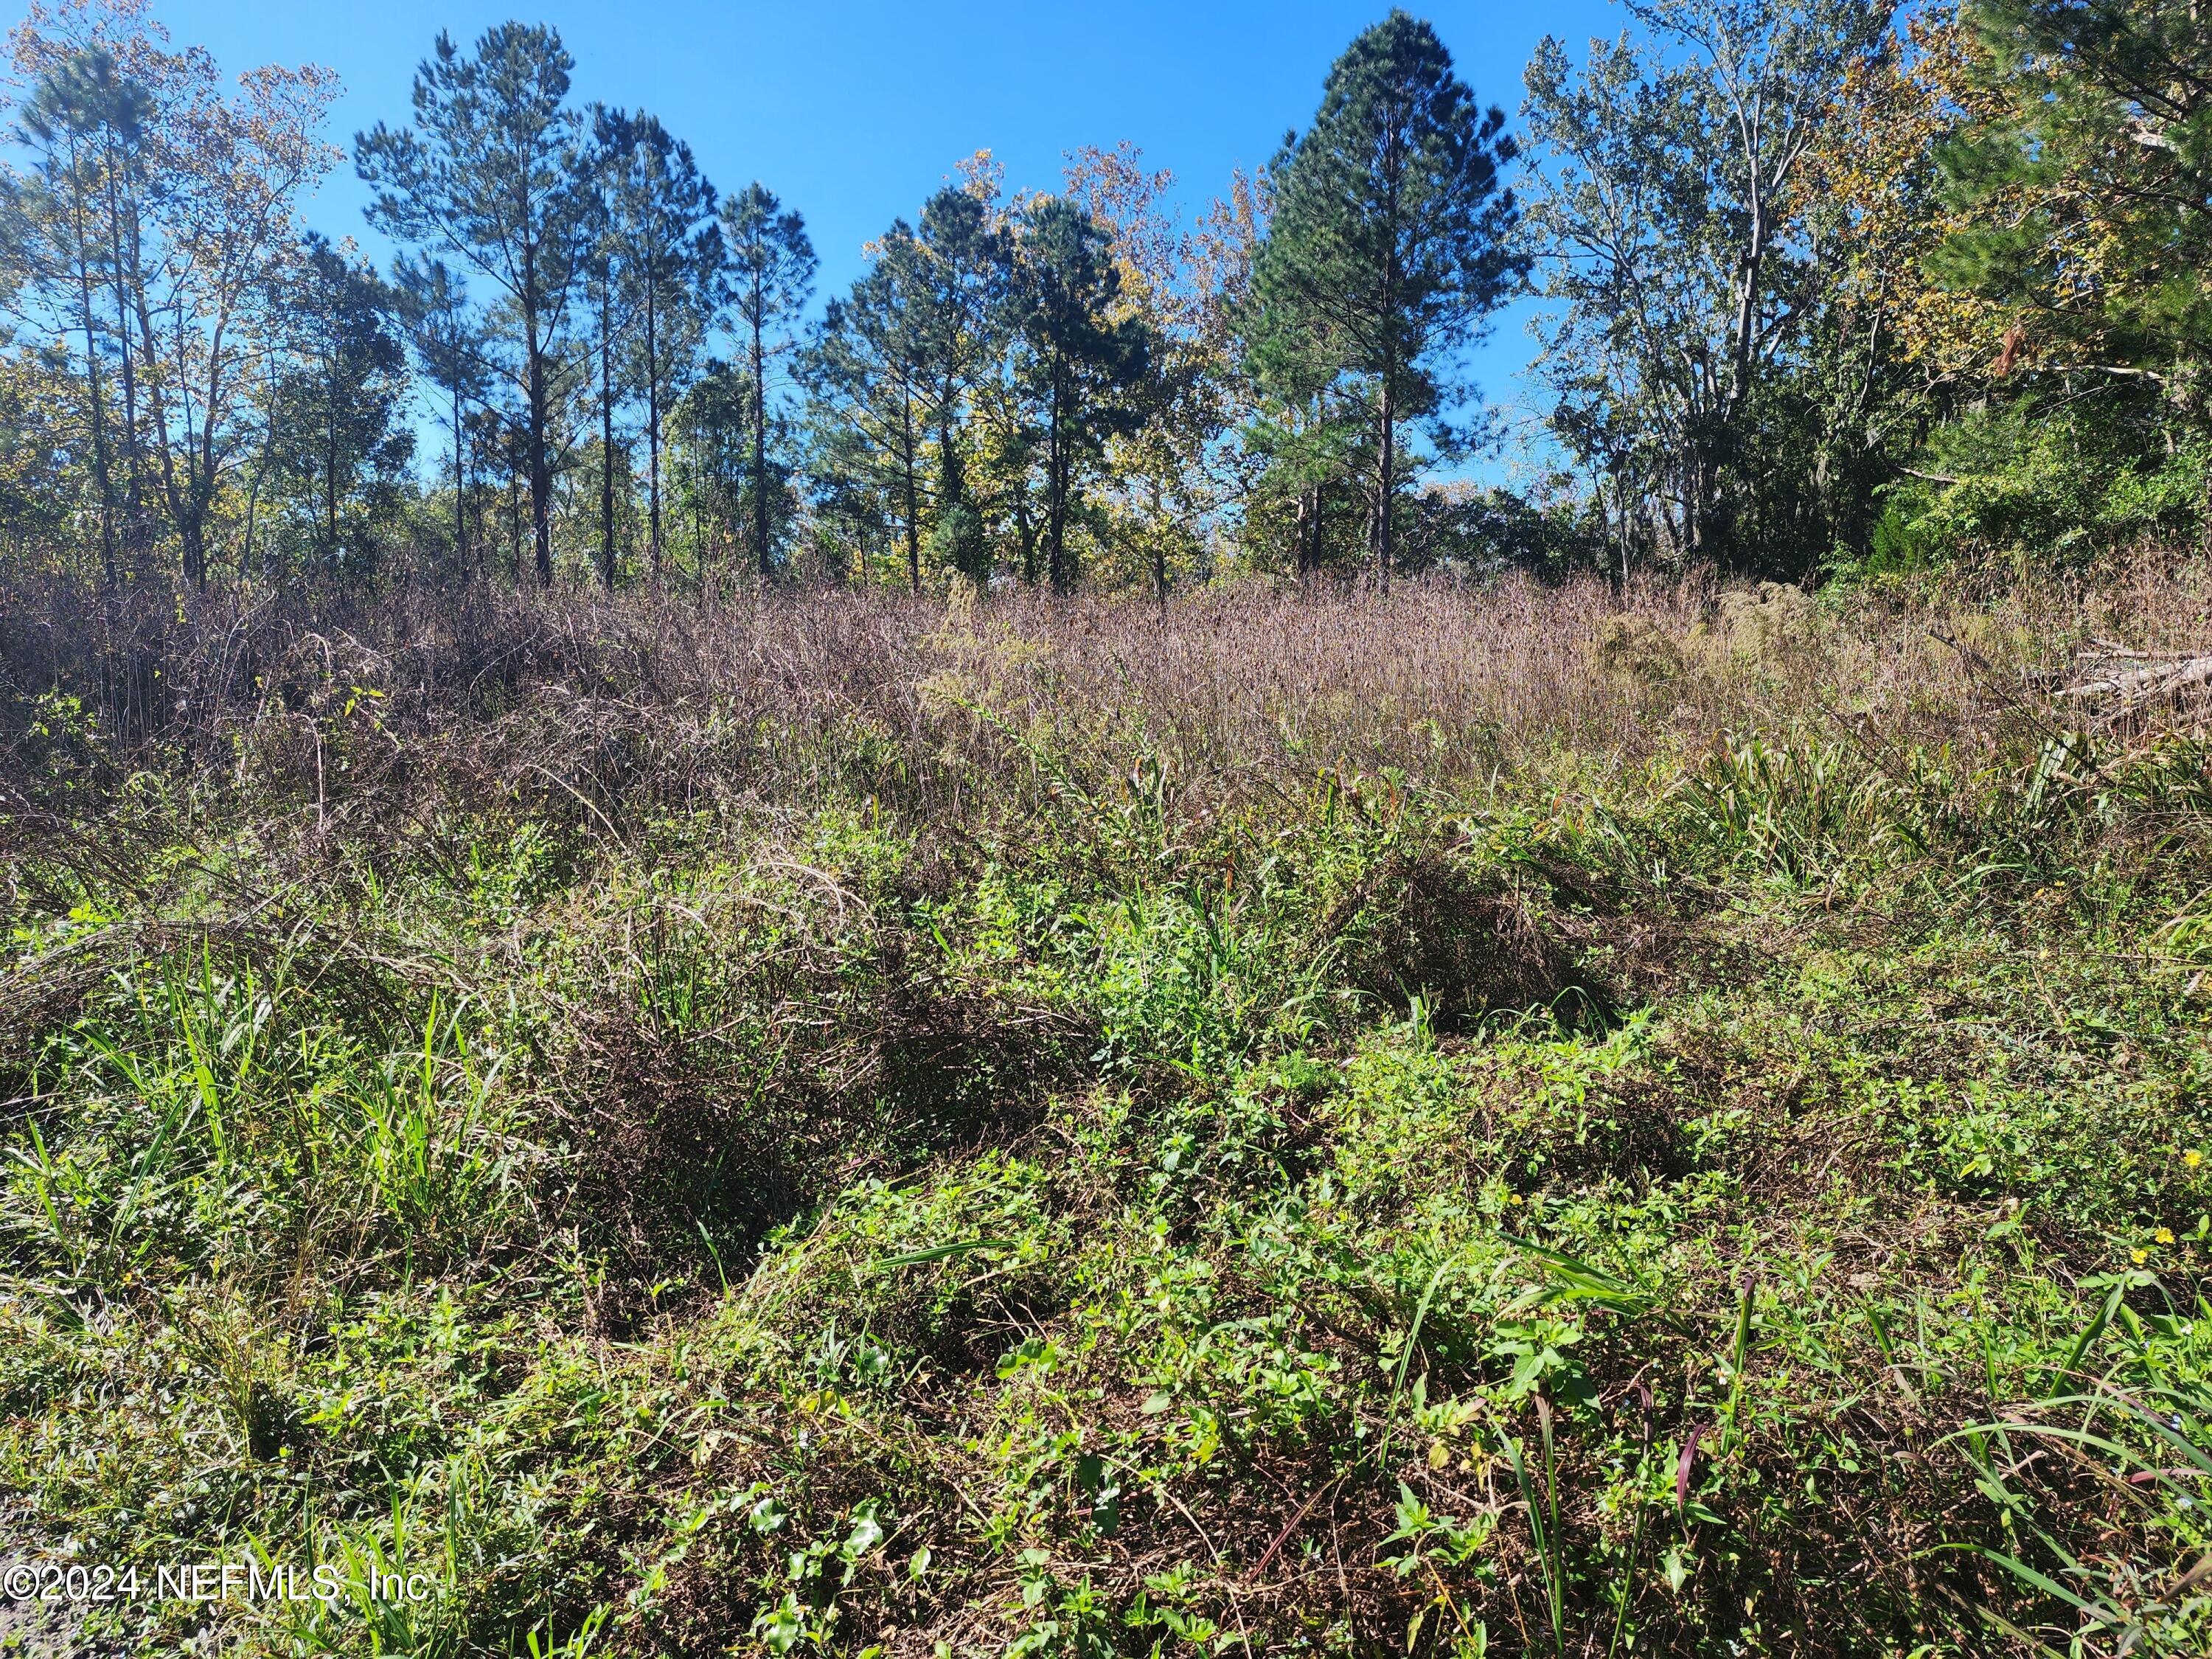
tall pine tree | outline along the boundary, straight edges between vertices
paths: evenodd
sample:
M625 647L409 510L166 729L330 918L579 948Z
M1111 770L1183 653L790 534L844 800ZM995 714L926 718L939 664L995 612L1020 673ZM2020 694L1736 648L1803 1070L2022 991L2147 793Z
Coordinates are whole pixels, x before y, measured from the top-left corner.
M594 105L592 112L592 137L579 162L578 187L584 199L583 275L598 380L597 407L601 432L599 459L599 568L603 589L612 591L618 560L616 533L616 415L627 391L614 378L617 343L626 332L623 303L628 287L628 246L619 222L620 182L630 161L631 122L624 112Z
M1048 574L1056 591L1071 589L1077 572L1066 538L1069 524L1080 512L1085 479L1109 437L1134 430L1145 415L1139 397L1149 359L1149 340L1139 319L1112 318L1121 284L1108 228L1071 198L1048 196L1034 202L1024 217L1016 253L1014 306L1023 343L1022 374L1039 410L1046 477L1044 538Z
M927 261L910 226L901 219L874 245L875 260L845 296L830 299L807 353L805 374L813 396L858 432L860 444L840 447L847 461L860 463L875 493L891 503L902 522L909 585L920 592L922 477L931 397Z
M109 413L103 368L112 357L125 384L123 441L130 451L133 514L137 499L135 397L123 214L144 130L153 117L152 94L119 74L112 54L98 48L76 52L40 77L23 106L15 137L35 159L31 176L9 191L20 249L33 276L66 295L64 316L82 335L92 477L97 492L103 577L112 585L116 580L118 503L110 459Z
M1480 110L1431 25L1398 11L1359 35L1332 69L1312 127L1288 144L1274 163L1275 215L1253 271L1259 306L1296 319L1329 368L1364 383L1373 411L1375 469L1370 543L1376 582L1387 588L1393 558L1393 514L1404 465L1397 441L1400 423L1438 411L1445 354L1468 340L1515 282L1521 264L1509 241L1515 205L1498 175L1516 151L1499 109Z
M577 185L580 122L567 101L574 62L550 27L505 22L487 31L468 58L442 33L414 79L414 125L397 131L380 124L356 140L356 170L374 191L370 222L402 241L442 250L483 276L502 298L518 358L536 572L542 584L552 576L553 428L560 345L585 248L586 203Z
M938 439L938 478L933 541L939 559L987 588L992 560L981 516L969 499L962 430L968 397L978 381L996 366L1004 331L1004 304L1007 284L1007 248L988 205L971 191L948 185L924 204L917 246L923 343Z
M2212 15L2193 0L1982 0L1965 11L1986 54L1991 114L1970 124L1940 152L1949 202L1968 222L1930 260L1939 279L2021 308L2023 340L2010 356L2118 370L2157 370L2179 358L2212 355Z
M626 307L631 318L629 377L643 397L647 455L647 542L650 567L657 580L661 571L663 544L661 460L664 422L694 373L717 301L724 252L715 217L717 192L699 170L690 150L648 114L627 117L623 166L612 199L613 230L623 247L622 273Z
M270 416L276 466L296 484L308 518L310 549L325 575L362 574L373 550L357 532L353 508L365 498L392 495L413 448L413 433L400 417L406 391L404 345L392 325L396 299L371 268L312 232L301 252L301 277L286 313L291 361L278 379Z
M768 452L769 403L768 380L772 361L789 345L790 328L811 294L818 262L799 213L783 209L775 195L757 181L722 204L721 224L732 307L748 355L751 395L751 532L759 576L769 580L775 569Z

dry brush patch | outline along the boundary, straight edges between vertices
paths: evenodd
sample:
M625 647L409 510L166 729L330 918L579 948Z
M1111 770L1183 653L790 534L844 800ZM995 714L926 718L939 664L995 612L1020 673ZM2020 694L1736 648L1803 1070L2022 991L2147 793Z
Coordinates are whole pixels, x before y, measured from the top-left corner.
M883 591L760 595L702 606L677 598L507 595L476 589L315 601L277 594L197 598L173 607L110 606L69 588L16 588L0 606L0 656L9 690L8 775L26 803L70 770L69 732L33 734L41 696L73 696L111 767L143 747L208 768L255 765L309 799L319 752L324 808L340 798L404 809L409 772L425 797L500 786L547 810L563 781L605 811L634 793L686 803L802 782L823 763L808 739L872 738L884 783L923 810L965 811L943 763L950 744L1011 782L1048 738L1064 757L1144 746L1211 805L1237 789L1304 785L1317 769L1379 769L1466 784L1571 750L1613 765L1836 714L1869 720L1890 739L1966 737L2085 641L2118 633L2146 650L2185 650L2209 643L2203 569L2142 561L2081 589L2018 590L1981 602L1954 596L1765 599L1705 585L1406 586L1387 599L1337 590L1205 589L1160 610L1103 599L1052 601L1024 596L952 605ZM156 702L123 688L160 684Z

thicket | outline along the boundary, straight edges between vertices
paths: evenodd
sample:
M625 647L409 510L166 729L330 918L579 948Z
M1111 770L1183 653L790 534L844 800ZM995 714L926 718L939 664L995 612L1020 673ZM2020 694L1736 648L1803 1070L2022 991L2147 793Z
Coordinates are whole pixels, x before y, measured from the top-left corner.
M2204 972L2208 755L2196 714L2165 706L2100 725L2049 696L2077 649L2122 629L2143 650L2202 648L2212 573L2185 559L2110 572L2099 586L1870 598L1692 586L1402 587L1386 600L1236 590L1154 605L773 594L735 605L420 591L371 603L215 597L155 611L18 586L4 603L7 1162L0 1200L0 1479L25 1542L81 1562L229 1558L429 1574L429 1601L95 1607L46 1632L66 1650L326 1652L2200 1652L2207 1636Z

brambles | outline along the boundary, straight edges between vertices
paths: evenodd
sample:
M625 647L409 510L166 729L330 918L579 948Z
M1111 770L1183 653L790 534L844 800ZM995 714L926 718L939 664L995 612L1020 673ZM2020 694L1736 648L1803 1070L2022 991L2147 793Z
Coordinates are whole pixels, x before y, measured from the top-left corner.
M79 1559L236 1559L421 1579L422 1600L89 1607L82 1636L167 1652L197 1632L229 1652L720 1653L1285 1651L1812 1653L2188 1650L2197 1632L2211 1132L2200 978L2207 857L2203 745L2185 704L2127 732L2056 725L2046 689L2119 608L2144 650L2196 648L2207 571L2188 563L2074 596L2024 591L1966 617L1831 599L1726 653L1710 647L1757 599L1671 590L1401 587L1387 602L1227 591L1136 608L793 596L715 612L636 598L190 603L180 618L112 613L61 590L6 605L9 1156L0 1176L0 1481L35 1547ZM1662 677L1606 662L1608 635L1696 667Z

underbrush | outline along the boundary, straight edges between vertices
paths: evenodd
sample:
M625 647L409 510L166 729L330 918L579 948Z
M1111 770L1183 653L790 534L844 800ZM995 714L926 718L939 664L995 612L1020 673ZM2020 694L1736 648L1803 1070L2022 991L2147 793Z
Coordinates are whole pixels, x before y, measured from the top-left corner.
M704 615L649 599L123 613L52 596L40 630L6 609L9 975L0 994L7 1158L0 1200L0 1498L36 1559L82 1565L223 1561L332 1570L331 1598L114 1601L40 1610L63 1650L255 1654L2200 1653L2210 1644L2212 1054L2212 750L2186 709L2111 730L2059 719L2045 693L2075 643L2125 627L2145 649L2195 641L2208 573L2187 565L2003 599L1505 588L1358 599L1232 592L1153 611L817 596Z

